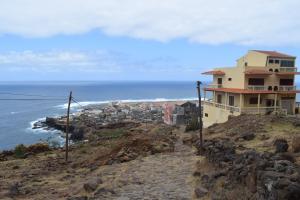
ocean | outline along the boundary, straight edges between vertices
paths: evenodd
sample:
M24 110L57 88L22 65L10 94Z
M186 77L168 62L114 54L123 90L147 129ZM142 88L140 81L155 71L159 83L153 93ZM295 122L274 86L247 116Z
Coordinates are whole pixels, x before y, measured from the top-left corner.
M51 140L56 140L63 143L63 139L60 136L60 132L53 130L32 129L33 123L48 116L57 116L66 114L66 105L69 92L72 91L75 99L82 105L105 103L112 101L123 101L127 102L144 101L157 101L191 99L197 99L196 82L7 82L5 83L0 83L0 150L5 150L14 148L17 144L24 144L29 145L40 141ZM72 105L72 113L76 112L80 108L77 103Z

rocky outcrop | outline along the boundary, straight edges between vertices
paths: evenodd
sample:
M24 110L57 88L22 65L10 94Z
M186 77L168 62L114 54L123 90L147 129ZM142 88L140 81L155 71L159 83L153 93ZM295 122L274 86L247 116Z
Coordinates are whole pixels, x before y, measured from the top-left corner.
M204 186L208 189L212 189L218 178L225 177L226 179L222 193L223 199L229 199L228 193L233 191L237 186L243 185L248 190L250 195L248 198L273 200L282 199L300 199L300 173L299 175L300 168L289 159L285 154L279 153L259 153L253 150L248 150L239 154L236 153L234 144L228 139L213 139L204 143L204 154L209 161L209 162L213 163L216 168L216 172L209 174L205 174L201 176L202 187Z
M276 153L288 152L287 151L289 146L287 140L283 139L276 139L274 143L274 145L276 148Z

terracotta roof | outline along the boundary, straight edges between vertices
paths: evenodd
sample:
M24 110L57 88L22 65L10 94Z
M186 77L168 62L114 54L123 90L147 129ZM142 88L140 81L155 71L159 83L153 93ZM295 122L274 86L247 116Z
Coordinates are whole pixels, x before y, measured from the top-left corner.
M300 90L288 91L276 91L260 90L250 90L246 89L230 88L204 88L205 91L212 91L227 92L231 93L246 94L270 94L281 93L285 94L289 93L291 94L296 93L300 93Z
M224 72L220 70L214 70L210 71L204 72L201 74L208 75L225 75L225 72Z
M244 72L246 75L270 75L273 73L266 70L265 70L261 69L263 70L257 69L251 69Z
M300 72L276 72L276 75L300 75Z
M270 51L256 50L252 50L254 51L265 54L271 57L286 58L295 58L295 56L293 56L282 53L274 51Z

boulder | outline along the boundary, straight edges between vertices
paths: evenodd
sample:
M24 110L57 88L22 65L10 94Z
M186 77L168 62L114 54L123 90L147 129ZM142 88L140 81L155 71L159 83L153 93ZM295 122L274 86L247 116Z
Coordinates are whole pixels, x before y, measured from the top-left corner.
M292 140L292 145L291 143L292 147L292 151L296 153L299 152L300 152L300 135L296 135L298 136L294 136Z
M194 192L195 192L196 199L197 198L201 198L205 196L208 192L208 190L204 188L199 186L199 187L196 188Z
M255 138L255 134L254 133L246 132L247 133L242 133L240 137L245 140L250 141L248 140L253 140Z
M286 140L284 139L276 139L274 143L275 148L276 146L276 151L274 152L279 153L287 152L289 146Z
M98 185L102 183L102 180L98 178L97 178L90 180L83 185L83 189L84 187L85 191L90 192L92 192L96 190L98 186Z

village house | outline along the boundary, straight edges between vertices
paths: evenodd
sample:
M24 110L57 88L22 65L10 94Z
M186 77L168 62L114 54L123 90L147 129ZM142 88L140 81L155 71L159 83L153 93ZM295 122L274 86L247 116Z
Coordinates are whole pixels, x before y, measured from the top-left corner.
M221 68L217 68L211 71L205 72L202 74L209 75L213 75L213 83L204 87L203 118L204 126L208 126L217 123L221 123L227 121L229 115L239 115L243 113L254 114L262 114L281 113L287 115L294 115L296 106L296 94L300 92L295 85L295 75L300 74L295 66L296 57L273 51L250 50L246 55L238 59L236 67ZM211 97L211 99L206 100L207 97Z
M178 105L177 104L173 104L167 103L163 106L164 110L164 123L171 125L186 125L190 123L193 118L197 118L198 112L198 108L196 104L188 101L188 102L183 103Z

